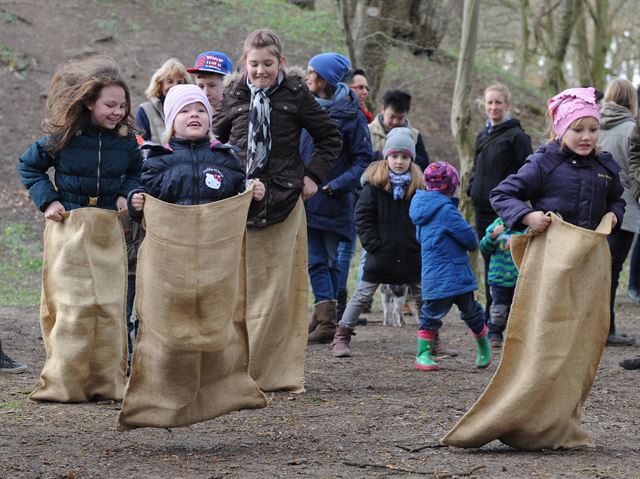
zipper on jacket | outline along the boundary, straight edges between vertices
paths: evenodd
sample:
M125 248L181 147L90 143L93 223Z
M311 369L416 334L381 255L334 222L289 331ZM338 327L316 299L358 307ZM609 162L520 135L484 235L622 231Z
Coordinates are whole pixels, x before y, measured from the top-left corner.
M193 142L190 142L190 146L192 163L193 183L192 181L193 193L193 197L195 198L195 202L191 204L200 205L199 190L199 184L197 172L197 165L196 156L194 150L194 146Z
M101 159L102 131L100 131L99 134L98 155L98 161L97 176L96 197L97 198L99 198L100 192L100 179Z

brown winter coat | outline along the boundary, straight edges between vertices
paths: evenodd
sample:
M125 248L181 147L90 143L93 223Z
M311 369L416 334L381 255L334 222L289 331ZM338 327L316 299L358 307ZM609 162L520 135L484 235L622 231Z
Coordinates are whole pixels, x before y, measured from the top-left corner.
M303 176L308 176L319 184L323 182L341 150L342 143L336 124L320 106L308 90L300 75L288 74L283 84L270 96L271 104L271 131L272 145L270 155L263 171L257 175L267 188L265 198L259 202L254 201L249 212L249 226L264 226L284 221L295 206L303 187ZM248 116L250 108L251 93L246 83L246 74L231 77L225 90L221 108L215 117L212 128L214 133L221 141L229 143L240 148L238 155L244 168L248 139ZM308 130L314 141L314 153L306 167L299 154L300 136L303 128Z

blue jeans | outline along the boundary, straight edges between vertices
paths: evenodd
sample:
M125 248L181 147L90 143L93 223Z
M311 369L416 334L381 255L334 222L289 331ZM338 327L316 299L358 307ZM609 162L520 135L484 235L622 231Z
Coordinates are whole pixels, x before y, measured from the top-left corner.
M438 331L442 325L442 320L449 312L454 303L460 311L460 317L475 334L479 334L483 329L485 325L484 314L482 307L475 299L473 291L461 295L434 300L426 300L423 304L420 313L420 330L431 330Z
M359 261L356 281L358 282L356 284L358 288L359 288L361 284L363 275L365 262L366 262L367 252L364 248L361 248L360 260Z
M315 297L315 302L318 303L323 301L336 299L340 273L337 260L338 256L338 245L340 238L337 233L310 228L308 228L308 272L313 293Z
M355 240L349 242L341 241L338 246L338 266L340 271L338 285L338 290L347 290L347 286L351 261L355 253Z
M488 324L489 336L491 338L503 339L503 334L506 327L511 305L513 300L513 296L515 291L515 287L507 287L496 285L490 285L490 290L492 298L492 303L490 309L490 320Z

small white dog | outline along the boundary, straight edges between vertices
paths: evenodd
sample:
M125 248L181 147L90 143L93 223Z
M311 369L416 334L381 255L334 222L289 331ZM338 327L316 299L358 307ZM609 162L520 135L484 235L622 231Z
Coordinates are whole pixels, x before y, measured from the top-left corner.
M403 307L407 304L419 325L419 313L415 302L409 292L409 285L399 285L381 284L381 290L383 313L383 326L389 326L402 327L406 324L403 317Z

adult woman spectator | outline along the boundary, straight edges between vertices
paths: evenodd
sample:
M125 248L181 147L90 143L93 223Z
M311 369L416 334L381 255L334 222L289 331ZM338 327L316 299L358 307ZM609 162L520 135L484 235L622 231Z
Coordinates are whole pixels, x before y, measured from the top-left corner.
M332 341L336 330L337 316L336 299L342 300L342 312L346 301L346 287L341 298L338 298L341 271L338 262L338 245L340 241L351 241L355 238L354 207L355 188L359 185L361 175L372 159L372 152L367 121L360 108L356 94L341 80L350 67L349 59L337 53L329 52L314 56L309 62L307 75L305 80L310 92L314 94L318 103L331 117L338 127L343 140L342 151L317 194L305 202L309 258L308 269L312 290L315 298L314 309L309 329L309 343L323 343ZM311 159L314 148L312 139L305 129L301 139L301 155L306 164Z
M604 101L601 111L599 142L603 150L610 152L621 167L620 178L624 188L623 198L626 203L625 212L621 228L608 237L612 260L610 311L610 327L607 345L629 345L635 342L633 338L623 335L616 334L615 317L615 298L618 285L619 276L632 244L635 235L640 229L640 206L630 190L629 163L629 144L632 131L636 123L637 107L637 92L633 85L625 79L615 79L609 83L605 92Z
M524 163L527 157L533 153L529 136L523 130L519 120L511 118L509 114L511 103L511 94L506 86L499 84L494 84L487 87L484 92L484 106L487 117L485 128L479 133L476 139L473 168L467 191L472 200L475 215L476 231L479 239L484 237L486 229L497 217L489 201L490 191L509 175L515 173ZM490 256L483 253L486 302L485 316L487 322L490 316L491 298L487 281Z

